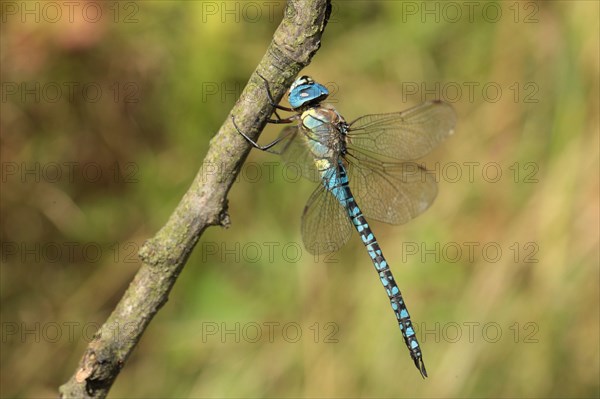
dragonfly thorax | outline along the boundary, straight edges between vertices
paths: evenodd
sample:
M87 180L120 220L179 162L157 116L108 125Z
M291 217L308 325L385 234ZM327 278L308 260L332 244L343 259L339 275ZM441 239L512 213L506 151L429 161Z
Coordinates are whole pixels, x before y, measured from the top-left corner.
M347 124L343 117L332 107L328 105L318 105L305 110L301 115L302 130L305 132L306 142L316 161L324 159L332 160L337 159L346 152L346 136ZM322 170L323 162L319 161L318 169Z
M317 105L328 97L329 93L327 89L322 85L316 82L311 78L307 76L300 76L291 86L288 95L288 100L293 110L302 110Z

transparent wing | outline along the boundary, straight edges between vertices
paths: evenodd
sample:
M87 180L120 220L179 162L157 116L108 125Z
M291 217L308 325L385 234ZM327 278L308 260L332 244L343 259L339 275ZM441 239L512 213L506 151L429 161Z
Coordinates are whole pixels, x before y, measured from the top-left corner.
M426 210L433 202L437 194L437 186L434 175L428 172L421 166L413 162L395 163L380 161L360 151L350 149L345 157L348 166L349 184L357 203L366 217L392 224L403 224L414 218Z
M304 210L302 221L302 236L305 247L312 254L323 254L337 251L346 243L351 235L352 229L352 225L346 211L336 198L321 184L313 193L309 199Z
M359 118L352 122L348 134L348 143L361 150L402 161L409 160L414 160L422 157L428 153L447 137L452 134L456 123L456 115L452 107L447 103L436 101L434 102L427 102L405 111L396 113L367 115Z
M279 137L286 137L273 147L273 152L281 155L287 167L297 169L302 176L314 182L320 182L320 177L314 163L314 158L306 142L307 139L299 126L295 125L284 128L280 133Z

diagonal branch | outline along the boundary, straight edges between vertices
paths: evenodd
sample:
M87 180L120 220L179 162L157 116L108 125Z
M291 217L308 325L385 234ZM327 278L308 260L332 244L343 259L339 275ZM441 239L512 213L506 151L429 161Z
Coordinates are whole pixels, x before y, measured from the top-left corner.
M201 167L192 184L167 222L154 237L144 244L139 254L143 262L139 270L117 306L89 344L73 376L59 389L61 397L92 398L105 398L124 364L155 314L167 301L169 293L203 231L210 226L227 226L229 222L226 197L250 149L246 140L238 134L231 122L231 116L235 115L237 125L255 139L273 111L262 81L255 71L227 119L211 141L209 149ZM299 71L307 65L320 46L320 41L330 13L330 0L289 0L284 17L274 35L273 40L256 70L270 82L271 93L278 102Z

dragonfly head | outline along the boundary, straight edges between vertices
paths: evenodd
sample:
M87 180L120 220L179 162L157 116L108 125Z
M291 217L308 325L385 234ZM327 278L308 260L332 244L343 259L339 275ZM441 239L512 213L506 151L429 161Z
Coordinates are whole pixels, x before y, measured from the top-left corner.
M326 87L316 82L311 78L307 76L298 77L291 86L288 95L288 101L293 109L300 109L308 106L317 104L324 100L328 97L329 93Z

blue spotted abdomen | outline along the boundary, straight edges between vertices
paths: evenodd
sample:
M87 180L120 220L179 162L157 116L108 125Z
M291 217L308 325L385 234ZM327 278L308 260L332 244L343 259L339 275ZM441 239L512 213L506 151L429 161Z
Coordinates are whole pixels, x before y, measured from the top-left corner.
M345 168L339 161L337 167L330 167L326 170L321 169L321 174L325 187L333 194L346 210L362 241L365 246L387 294L396 317L404 339L413 360L423 377L427 376L420 347L415 335L410 316L402 296L391 271L383 255L380 247L352 194L348 183L348 179Z

